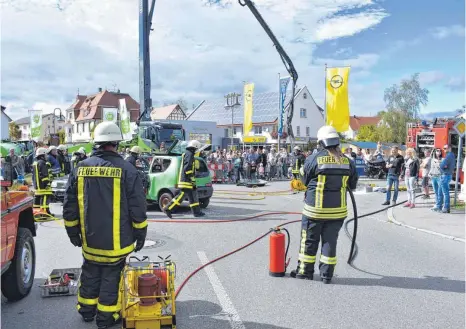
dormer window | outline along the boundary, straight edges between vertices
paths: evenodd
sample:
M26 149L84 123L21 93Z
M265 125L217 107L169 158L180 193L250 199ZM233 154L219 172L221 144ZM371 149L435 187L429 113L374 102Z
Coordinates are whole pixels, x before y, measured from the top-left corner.
M307 99L307 93L305 93L307 92L303 93L303 98L306 99Z

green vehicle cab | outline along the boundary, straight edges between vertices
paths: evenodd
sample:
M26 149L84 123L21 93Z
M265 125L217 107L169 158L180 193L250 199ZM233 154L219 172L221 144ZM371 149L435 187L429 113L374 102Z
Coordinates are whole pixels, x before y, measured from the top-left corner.
M177 187L179 173L181 166L181 155L185 152L188 142L176 140L165 153L156 153L152 155L148 172L150 184L147 194L147 201L151 204L157 204L161 208L165 207L179 191ZM207 208L213 193L212 180L206 161L200 156L195 156L196 176L196 183L200 206L202 208ZM206 144L197 153L197 155L211 148L211 144ZM187 197L186 199L182 201L187 201Z

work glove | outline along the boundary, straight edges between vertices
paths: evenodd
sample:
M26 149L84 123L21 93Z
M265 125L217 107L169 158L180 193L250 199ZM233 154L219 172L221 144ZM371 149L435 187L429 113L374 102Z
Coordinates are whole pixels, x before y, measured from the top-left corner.
M73 235L69 235L69 238L72 244L77 247L82 247L82 243L81 238L79 234L75 234Z
M136 242L136 246L134 251L137 252L141 250L143 248L145 241L147 233L147 227L146 227L142 229L134 229L134 237Z

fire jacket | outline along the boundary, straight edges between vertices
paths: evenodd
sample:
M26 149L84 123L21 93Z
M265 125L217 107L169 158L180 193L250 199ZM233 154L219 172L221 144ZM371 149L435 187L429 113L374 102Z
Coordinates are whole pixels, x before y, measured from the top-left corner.
M193 189L194 184L195 180L195 159L194 154L191 150L187 149L182 155L181 162L181 167L179 173L178 184L178 188Z
M356 188L358 177L354 162L342 154L339 163L336 158L331 155L328 150L324 149L310 156L305 160L303 181L307 188L305 195L305 204L302 214L312 219L322 220L343 219L347 218L347 207L346 190L347 186L353 190Z
M305 162L306 158L301 152L300 154L296 155L296 153L293 160L292 173L295 174L299 174L301 166L303 166Z
M50 153L47 157L47 161L51 164L51 171L53 176L55 176L55 177L60 175L61 167L59 161L56 157L51 154Z
M42 157L33 163L33 184L35 191L35 195L48 195L52 194L52 191L50 185L51 182L49 172L50 164L45 161Z
M143 229L147 226L146 205L146 199L140 177L135 167L126 161L118 153L107 151L98 151L86 160L80 161L69 177L63 204L63 215L68 236L81 234L83 255L86 260L97 263L117 263L134 250L135 238L132 231L139 229Z
M69 174L71 170L71 166L69 158L66 156L60 151L58 151L58 156L57 156L59 164L60 164L60 170L61 168L60 176L68 175Z

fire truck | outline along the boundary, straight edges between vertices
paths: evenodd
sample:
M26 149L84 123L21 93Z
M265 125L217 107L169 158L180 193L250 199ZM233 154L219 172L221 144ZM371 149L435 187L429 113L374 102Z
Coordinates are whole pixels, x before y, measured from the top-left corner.
M434 151L435 148L439 148L443 150L443 145L450 144L452 147L452 152L457 156L458 154L459 136L453 127L454 127L456 120L452 118L437 118L432 121L413 122L407 124L407 140L406 147L415 149L419 157L423 158L426 150ZM461 169L460 174L460 181L463 182L463 173Z

